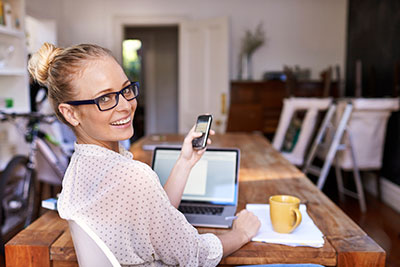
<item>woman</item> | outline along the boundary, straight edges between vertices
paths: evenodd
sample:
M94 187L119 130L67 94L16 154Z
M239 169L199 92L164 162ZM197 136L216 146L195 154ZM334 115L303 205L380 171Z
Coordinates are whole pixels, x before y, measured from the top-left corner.
M136 98L138 92L137 84L129 81L124 72L108 50L95 45L82 44L64 49L45 43L29 62L29 70L34 79L49 88L49 99L59 119L71 127L77 138L74 153L64 177L62 190L58 203L59 215L65 219L80 219L86 222L110 248L122 265L147 265L214 266L225 256L238 249L252 238L259 229L260 223L253 214L245 210L240 212L230 232L220 235L206 234L200 235L177 209L190 171L205 151L194 151L190 142L201 135L192 128L184 140L181 153L163 189L156 175L148 165L132 159L132 154L119 145L118 141L125 140L133 135L132 123L137 105Z

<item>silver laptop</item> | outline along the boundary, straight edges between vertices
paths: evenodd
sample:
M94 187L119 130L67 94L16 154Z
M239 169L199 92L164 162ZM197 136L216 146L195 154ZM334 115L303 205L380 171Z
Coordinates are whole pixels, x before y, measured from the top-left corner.
M238 149L212 148L208 148L198 163L193 168L190 174L184 191L179 209L191 224L197 226L224 228L228 228L232 226L233 217L236 211L238 196L238 175L240 154ZM157 173L162 185L165 184L174 165L177 160L180 153L180 148L156 147L154 151L152 165L153 170Z

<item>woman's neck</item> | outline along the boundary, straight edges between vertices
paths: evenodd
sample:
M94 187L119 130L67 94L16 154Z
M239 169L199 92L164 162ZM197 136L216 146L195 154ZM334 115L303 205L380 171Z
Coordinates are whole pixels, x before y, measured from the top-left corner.
M89 138L81 136L77 136L77 143L80 144L91 144L100 146L111 150L115 152L119 153L119 145L118 141L108 141L94 140L91 138Z

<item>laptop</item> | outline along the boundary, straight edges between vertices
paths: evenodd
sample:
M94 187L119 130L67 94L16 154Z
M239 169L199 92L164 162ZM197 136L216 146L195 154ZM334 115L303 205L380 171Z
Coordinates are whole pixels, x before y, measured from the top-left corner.
M239 149L231 148L208 148L205 152L202 157L193 168L190 174L178 209L184 214L189 223L195 226L223 228L231 228L234 215L236 211L238 199L238 175L240 154ZM156 147L153 154L152 168L157 173L162 185L165 184L174 165L180 154L180 148L162 147Z

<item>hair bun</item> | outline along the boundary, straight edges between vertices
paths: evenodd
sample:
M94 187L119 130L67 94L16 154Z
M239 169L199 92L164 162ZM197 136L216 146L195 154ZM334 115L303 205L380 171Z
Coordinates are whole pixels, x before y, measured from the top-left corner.
M34 54L32 56L28 63L28 69L33 78L42 85L46 85L49 74L49 68L55 57L60 54L64 50L61 48L59 48L52 44L48 43L44 43L40 49Z

